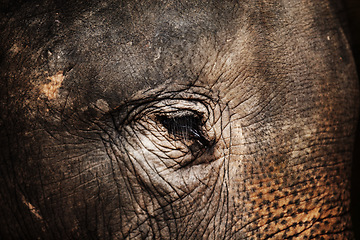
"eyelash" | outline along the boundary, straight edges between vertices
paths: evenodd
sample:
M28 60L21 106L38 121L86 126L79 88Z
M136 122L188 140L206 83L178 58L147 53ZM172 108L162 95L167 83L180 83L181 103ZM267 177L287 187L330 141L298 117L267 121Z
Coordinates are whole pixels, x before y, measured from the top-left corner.
M195 114L191 114L187 113L188 114L180 116L162 115L157 115L156 118L157 122L161 124L165 128L167 129L168 133L174 137L185 141L194 140L198 143L206 147L210 147L210 141L206 139L202 129L203 127L200 116Z

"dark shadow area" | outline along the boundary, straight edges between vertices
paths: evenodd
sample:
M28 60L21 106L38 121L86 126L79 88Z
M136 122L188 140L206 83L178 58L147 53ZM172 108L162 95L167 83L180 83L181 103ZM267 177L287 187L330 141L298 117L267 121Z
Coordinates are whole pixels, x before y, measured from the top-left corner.
M351 212L353 223L353 227L355 234L356 239L360 239L360 173L359 175L360 169L360 130L360 122L358 122L357 129L357 134L355 144L353 163L352 170L352 175L351 179L352 183L351 190ZM358 65L358 70L359 68L359 63Z
M360 240L360 122L359 120L357 127L356 142L355 140L353 163L351 181L352 179L351 196L351 213L353 221L353 228L355 232L355 238ZM357 69L358 75L360 72L360 0L344 0L345 9L348 20L353 54L357 65Z

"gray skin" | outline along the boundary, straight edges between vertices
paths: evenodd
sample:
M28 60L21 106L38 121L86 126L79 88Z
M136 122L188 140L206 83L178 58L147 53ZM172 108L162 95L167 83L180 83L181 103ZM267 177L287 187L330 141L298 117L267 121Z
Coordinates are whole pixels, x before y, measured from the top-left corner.
M351 159L358 104L357 77L345 25L341 4L336 0L230 1L57 1L45 0L26 2L19 6L8 1L1 18L0 151L0 238L5 239L292 239L353 239L349 212Z

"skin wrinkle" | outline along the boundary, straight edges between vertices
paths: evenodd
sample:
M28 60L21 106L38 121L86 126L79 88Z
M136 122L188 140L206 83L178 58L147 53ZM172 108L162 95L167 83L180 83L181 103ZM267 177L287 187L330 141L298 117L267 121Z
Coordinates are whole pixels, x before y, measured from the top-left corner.
M155 171L157 171L154 169ZM171 186L171 185L170 185ZM175 190L175 189L174 189ZM176 191L175 191L176 192Z
M115 177L116 175L114 171L115 169L113 165L112 157L108 149L107 148L106 152L111 160L110 159L110 163L112 171L111 173L112 173L113 180L116 185L117 188L116 189L119 196L120 196L120 189L119 191L120 187L117 184L116 177ZM119 204L118 204L120 209L123 207L121 207L122 205L120 201L120 197L119 199ZM120 215L120 221L122 221L122 215ZM127 190L132 189L128 187ZM126 235L123 233L122 231L122 235ZM104 144L105 146L108 144ZM123 229L120 230L123 231ZM104 143L104 138L103 141Z
M220 179L219 175L216 179L216 183L218 180L219 179ZM211 193L212 193L216 190L215 189L214 187ZM210 203L212 202L210 198L209 205L208 207L210 207ZM211 194L212 198L214 195L215 194ZM222 189L220 187L220 193ZM200 179L198 180L201 182L202 182ZM219 196L219 200L220 202L220 198ZM209 222L211 220L210 218ZM208 225L207 223L206 225ZM222 187L222 184L221 185Z
M172 157L168 156L168 159L175 159ZM169 152L170 152L172 148L169 147L168 150L169 148ZM166 140L172 140L170 138ZM177 148L175 146L172 147ZM143 128L146 129L146 127ZM185 153L187 152L182 152ZM162 152L161 150L160 152ZM160 149L159 148L159 150L160 150ZM165 159L166 159L166 158L165 157Z
M149 164L148 162L149 167L151 167L153 171L157 171L156 168L153 167L149 165ZM143 153L143 159L146 159L146 154ZM142 144L142 141L139 139L138 139L141 144ZM144 148L146 149L145 145ZM136 159L135 157L134 159ZM175 192L176 192L176 191L175 190Z
M295 167L299 165L300 166L305 163L307 162L300 162L300 163L293 165L288 165L288 167ZM323 159L324 156L316 156L318 157L315 157L311 160ZM351 150L346 151L342 152L343 154L346 153L350 154L352 153ZM243 153L238 155L241 156L250 155L254 153L243 154L245 153ZM251 174L263 174L260 172L254 172ZM328 165L323 165L323 167L332 166L334 165L332 165L326 164ZM338 164L343 164L347 162L345 162L338 162ZM311 168L317 168L322 166L315 166ZM329 154L328 155L328 156L332 156L333 154L331 153ZM294 151L289 151L288 153L295 151L297 150L292 150ZM319 146L317 145L312 145L315 146ZM284 152L285 154L288 152ZM232 154L235 155L236 157L236 154ZM300 156L299 159L301 159ZM328 146L327 144L326 146Z
M130 158L132 157L130 156L129 156ZM135 167L134 168L135 170ZM143 168L143 170L144 170L144 169ZM175 189L174 188L174 190L175 190Z

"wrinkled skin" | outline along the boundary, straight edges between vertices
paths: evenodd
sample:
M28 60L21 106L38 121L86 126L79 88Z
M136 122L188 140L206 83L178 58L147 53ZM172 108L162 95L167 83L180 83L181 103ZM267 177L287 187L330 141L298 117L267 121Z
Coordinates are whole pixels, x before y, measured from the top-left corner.
M357 77L340 5L337 1L284 1L130 1L46 1L25 3L19 8L9 5L1 20L0 165L0 229L2 239L310 239L352 239L349 182L358 99Z

